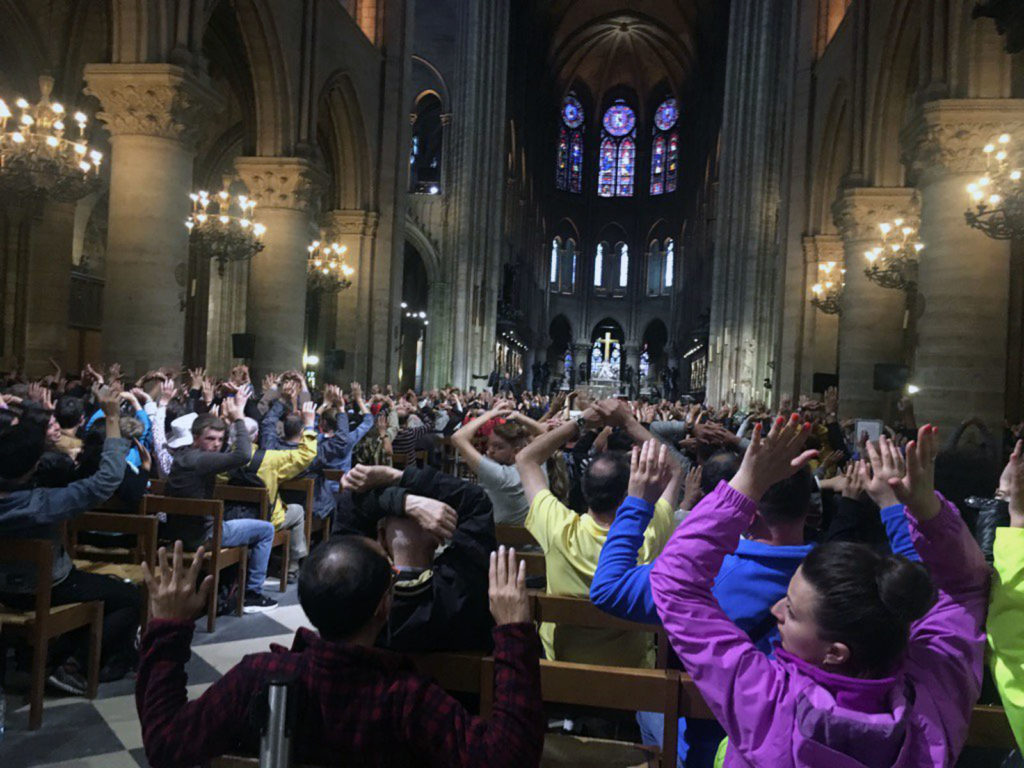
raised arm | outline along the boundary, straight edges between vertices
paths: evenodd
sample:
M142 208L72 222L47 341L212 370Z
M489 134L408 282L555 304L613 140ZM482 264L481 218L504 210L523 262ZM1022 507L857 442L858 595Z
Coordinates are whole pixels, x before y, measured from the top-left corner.
M525 496L531 506L535 497L543 491L548 489L547 480L542 468L546 461L566 442L579 434L580 428L576 421L569 421L540 435L520 450L516 457L516 468L519 473Z
M472 439L480 428L492 419L509 416L512 412L509 408L496 408L484 412L466 424L460 429L453 433L451 439L453 446L459 451L469 468L475 475L478 471L482 455L472 444Z

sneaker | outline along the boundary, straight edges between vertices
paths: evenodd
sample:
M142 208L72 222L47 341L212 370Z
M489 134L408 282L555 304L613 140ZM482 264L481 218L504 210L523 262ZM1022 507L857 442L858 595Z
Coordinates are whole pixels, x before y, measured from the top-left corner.
M78 696L85 696L87 691L87 682L75 660L69 660L55 669L47 678L47 683L58 690Z
M291 571L287 574L287 584L292 585L297 583L299 578L299 570Z
M253 613L259 613L272 610L277 607L278 603L262 594L253 592L246 592L244 599L244 604L243 611L248 614Z

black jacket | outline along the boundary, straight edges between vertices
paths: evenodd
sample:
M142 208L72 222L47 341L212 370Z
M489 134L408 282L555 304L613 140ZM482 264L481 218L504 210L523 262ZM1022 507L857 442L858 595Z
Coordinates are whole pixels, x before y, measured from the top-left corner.
M492 621L488 603L489 556L496 546L491 502L481 487L431 468L410 466L404 472L400 484L358 495L343 491L339 496L338 510L333 531L334 535L358 534L375 538L378 521L388 515L403 515L406 494L429 497L444 502L456 510L458 517L456 532L448 545L435 557L432 568L412 578L400 578L396 584L389 622L378 641L379 646L402 652L473 650L490 650Z

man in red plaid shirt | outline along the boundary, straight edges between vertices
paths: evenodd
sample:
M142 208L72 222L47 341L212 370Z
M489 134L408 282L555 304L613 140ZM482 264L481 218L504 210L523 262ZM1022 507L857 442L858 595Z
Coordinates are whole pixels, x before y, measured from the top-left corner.
M290 651L275 645L270 652L248 655L195 701L187 702L185 664L189 660L194 617L204 609L210 587L210 576L195 590L201 554L185 569L180 542L176 542L172 565L161 547L158 566L152 572L144 565L152 617L142 641L136 696L147 759L154 768L195 765L226 753L255 753L260 729L253 714L268 680L293 680L300 709L295 744L295 762L355 766L538 766L545 728L541 698L539 664L540 642L531 619L525 585L525 566L503 548L491 555L489 597L494 620L495 705L488 721L472 715L433 681L416 673L404 657L372 647L389 615L394 572L382 548L374 540L344 535L319 546L303 563L298 592L303 609L320 634L300 628Z

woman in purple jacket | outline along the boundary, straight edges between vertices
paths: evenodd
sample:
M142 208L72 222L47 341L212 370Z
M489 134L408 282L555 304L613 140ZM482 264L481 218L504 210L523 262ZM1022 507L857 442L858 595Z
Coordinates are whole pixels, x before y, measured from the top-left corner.
M980 689L989 572L982 555L955 508L934 491L934 462L937 449L936 427L924 426L907 448L906 477L868 478L888 483L907 510L913 543L927 569L894 556L881 556L857 544L825 544L807 558L791 580L788 593L774 608L782 640L774 659L764 656L723 613L710 592L724 556L734 550L765 489L805 464L815 452L802 452L808 430L793 418L787 425L780 419L764 440L758 427L738 473L701 502L673 536L650 572L654 600L677 654L728 735L728 745L717 763L728 767L744 766L858 768L952 766L965 741L971 709Z

